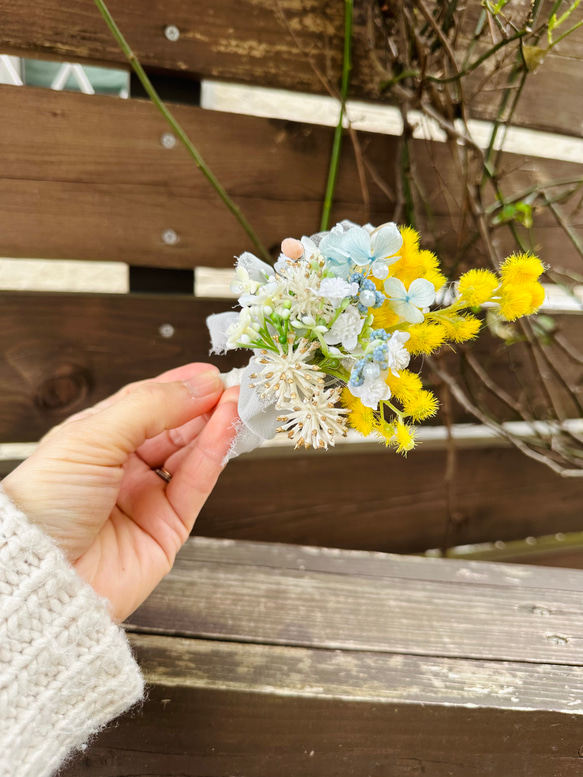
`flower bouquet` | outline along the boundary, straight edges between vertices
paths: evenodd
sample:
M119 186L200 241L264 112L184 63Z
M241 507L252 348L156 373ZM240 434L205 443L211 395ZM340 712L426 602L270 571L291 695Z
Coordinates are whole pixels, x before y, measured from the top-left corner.
M277 433L285 433L297 447L328 448L351 427L365 436L372 435L405 454L415 446L415 424L434 415L439 407L436 396L423 386L419 373L409 369L411 356L430 354L446 343L460 343L477 337L482 323L475 313L482 305L496 306L500 318L510 321L536 312L544 300L544 290L538 280L545 268L538 258L529 254L512 255L501 265L499 275L486 269L474 269L463 274L455 285L448 285L434 253L420 248L418 232L409 227L398 227L393 223L359 226L345 220L329 231L300 239L287 238L282 242L281 255L273 267L247 252L238 257L232 290L239 295L240 311L214 315L207 319L214 353L243 347L254 352L246 369L233 371L228 383L241 382L239 409L241 424L232 455L253 449Z

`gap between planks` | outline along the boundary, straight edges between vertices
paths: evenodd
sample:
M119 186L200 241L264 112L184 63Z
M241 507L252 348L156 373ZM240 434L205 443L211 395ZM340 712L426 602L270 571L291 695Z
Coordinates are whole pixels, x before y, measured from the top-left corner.
M129 293L129 268L127 264L119 262L31 259L11 258L0 258L0 291L20 291L82 293L105 293L120 294ZM200 266L194 268L194 281L193 294L198 299L236 299L237 295L229 288L234 276L233 268L216 268ZM576 285L570 292L554 284L544 284L545 298L541 310L547 313L583 313L583 284Z

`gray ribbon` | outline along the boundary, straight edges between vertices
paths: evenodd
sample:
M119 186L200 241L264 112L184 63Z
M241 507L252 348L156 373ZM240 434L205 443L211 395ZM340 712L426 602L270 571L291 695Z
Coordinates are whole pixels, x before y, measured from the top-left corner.
M237 384L241 386L238 407L238 412L241 422L235 439L227 456L227 460L256 449L269 439L275 436L278 425L277 419L278 413L275 407L275 402L267 403L262 399L255 388L249 388L252 382L251 375L258 369L253 357L248 366L242 369L234 369L220 376L226 389Z
M238 408L238 413L241 420L237 435L227 456L227 460L257 448L265 441L274 437L278 426L275 402L267 403L261 399L257 391L249 387L252 382L251 376L257 369L253 357L245 369L235 369L221 376L225 388L235 385L241 386ZM233 311L209 316L207 322L211 339L211 353L221 354L227 352L227 328L238 320L239 313ZM246 270L251 280L262 283L274 275L274 268L248 252L244 252L238 259L237 264Z

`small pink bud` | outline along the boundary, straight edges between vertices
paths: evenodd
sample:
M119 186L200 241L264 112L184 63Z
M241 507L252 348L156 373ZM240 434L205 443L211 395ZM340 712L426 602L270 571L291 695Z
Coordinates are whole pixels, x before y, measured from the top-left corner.
M287 238L282 241L281 246L281 250L284 255L293 260L298 260L302 255L304 251L304 248L302 244L299 240L292 238Z

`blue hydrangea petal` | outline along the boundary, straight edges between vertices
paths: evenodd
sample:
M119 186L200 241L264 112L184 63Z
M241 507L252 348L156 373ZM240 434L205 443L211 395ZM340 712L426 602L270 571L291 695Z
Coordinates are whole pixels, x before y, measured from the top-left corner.
M372 240L373 254L376 259L382 259L386 260L394 255L401 249L403 242L402 236L395 223L389 223L380 228L377 232L372 234ZM390 264L393 262L386 262Z
M418 278L413 280L409 287L408 296L410 302L417 307L422 308L431 305L435 299L435 286L429 281L422 278Z
M343 237L343 247L356 265L361 266L368 264L371 260L371 238L369 233L361 227L355 227L348 230Z
M390 298L394 299L407 300L407 291L402 281L394 277L387 278L384 283L384 288L385 292Z

